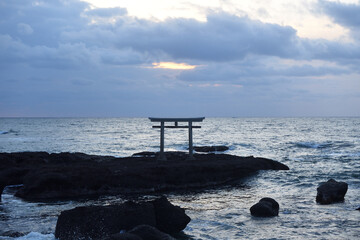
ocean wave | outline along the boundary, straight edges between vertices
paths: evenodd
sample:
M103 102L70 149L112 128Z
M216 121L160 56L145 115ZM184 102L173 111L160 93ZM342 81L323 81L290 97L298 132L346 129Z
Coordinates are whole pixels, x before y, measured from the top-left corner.
M254 145L249 143L237 143L235 144L233 145L235 146L230 146L231 151L232 150L235 149L237 145L238 146L244 148L254 148ZM231 149L232 147L233 149Z
M324 143L308 142L298 142L294 144L297 147L301 148L305 148L318 149L331 148L333 145L333 143L328 142Z
M307 142L301 142L291 143L296 147L300 148L317 149L326 149L341 150L347 148L351 148L355 146L353 143L344 141L334 141L330 142L330 141L320 143L311 141Z
M9 134L14 133L14 134L18 133L18 132L11 129L8 131L1 131L0 129L0 135L7 134Z
M334 157L360 157L360 152L335 152L327 154L328 155Z
M13 239L22 240L55 240L55 238L54 234L43 234L36 232L30 232L30 233L26 235L21 237L15 238Z

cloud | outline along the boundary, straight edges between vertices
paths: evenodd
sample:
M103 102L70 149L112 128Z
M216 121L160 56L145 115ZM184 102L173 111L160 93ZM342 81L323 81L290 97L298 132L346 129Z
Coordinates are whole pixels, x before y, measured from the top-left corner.
M107 18L112 17L117 17L122 16L127 14L127 9L123 8L115 7L113 8L97 8L86 11L86 15L88 16L97 17Z
M345 96L351 92L354 102L359 102L356 92L356 82L359 72L360 47L358 41L353 43L315 39L300 38L293 27L266 23L245 16L240 17L224 12L210 11L205 22L193 19L177 18L155 21L129 16L125 8L93 9L86 3L74 0L62 1L0 1L0 79L2 87L0 91L0 115L45 115L56 116L77 114L81 115L144 116L163 112L176 115L177 111L188 114L195 112L205 116L217 109L217 115L240 115L244 111L250 114L263 112L279 114L294 108L298 101L305 102L307 97L315 101L317 92L311 90L311 86L319 87L319 81L325 86L329 77L334 87L329 90L342 89L336 96ZM193 69L152 68L153 63L182 63L186 66L197 66ZM351 86L346 88L337 87L342 85Z
M346 59L357 59L360 55L360 48L358 44L350 44L321 40L300 39L296 34L296 30L291 27L265 23L245 17L238 17L224 12L210 13L206 22L190 19L176 18L158 22L131 17L127 15L126 9L120 8L96 9L91 10L89 5L75 1L62 1L40 2L34 6L31 2L25 1L24 5L4 4L13 15L6 15L5 20L0 23L0 33L4 36L9 36L12 42L10 50L2 47L3 58L13 58L18 57L20 61L27 61L31 64L39 64L44 63L44 67L63 66L66 61L74 66L88 62L88 64L109 64L113 65L150 63L166 61L171 62L188 62L192 64L197 61L214 62L220 62L239 61L251 55L262 57L274 57L298 59L326 59L330 61L342 61ZM99 17L116 17L115 22L100 22L92 25L92 18ZM17 25L16 31L7 26ZM54 64L49 63L54 60Z
M143 52L149 52L155 55L160 51L167 54L174 59L191 59L207 61L227 61L244 58L247 54L254 54L287 57L296 54L296 48L292 47L297 44L296 31L290 27L283 27L273 24L267 24L257 21L253 21L246 17L238 17L223 13L216 13L218 14L209 15L206 22L202 22L192 19L169 19L163 22L139 21L134 21L130 26L124 26L121 23L115 26L116 36L120 36L114 40L117 47L121 48L125 46L130 46L136 50Z
M207 22L203 22L192 19L185 19L179 18L158 22L125 16L119 17L115 23L84 28L80 31L69 31L62 34L63 39L73 42L84 41L88 44L101 45L105 47L121 49L131 49L138 54L143 54L157 62L166 60L167 61L181 60L192 61L225 62L244 59L247 55L256 55L260 57L274 57L300 59L326 59L330 61L338 61L346 59L358 59L360 49L359 44L338 42L320 39L302 39L296 35L296 30L290 27L264 23L244 17L237 17L224 12L208 14Z
M337 2L321 0L318 0L318 4L321 10L336 22L346 27L352 28L356 28L356 29L360 28L360 4L349 4Z
M321 0L319 0L317 5L320 13L326 15L336 23L350 30L349 32L349 36L356 44L360 45L360 2L356 4L336 2Z
M353 70L345 67L334 65L336 66L331 66L326 62L322 62L316 66L310 61L296 64L287 64L282 62L281 59L273 57L273 58L260 59L253 57L239 61L228 63L215 63L200 67L190 71L183 72L179 75L179 79L189 82L210 82L230 84L240 84L245 86L254 85L260 85L273 84L276 79L302 79L310 77L335 76L339 76L352 73Z
M19 34L27 35L31 35L33 32L33 30L31 26L27 24L23 23L19 23L17 26L17 27Z

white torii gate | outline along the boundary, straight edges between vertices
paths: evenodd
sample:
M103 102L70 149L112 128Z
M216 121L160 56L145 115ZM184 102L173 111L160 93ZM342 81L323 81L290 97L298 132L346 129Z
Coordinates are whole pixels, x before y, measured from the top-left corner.
M189 154L188 158L189 160L193 160L194 159L193 154L193 146L192 129L195 128L201 128L201 126L193 126L192 123L195 122L202 122L205 118L206 117L192 118L157 118L149 117L150 121L153 122L160 122L160 126L153 126L153 128L160 128L160 154L158 158L160 160L167 161L166 157L164 153L164 132L165 128L188 128L189 136ZM181 122L188 122L188 126L179 126L178 123ZM165 126L165 122L174 122L174 126Z

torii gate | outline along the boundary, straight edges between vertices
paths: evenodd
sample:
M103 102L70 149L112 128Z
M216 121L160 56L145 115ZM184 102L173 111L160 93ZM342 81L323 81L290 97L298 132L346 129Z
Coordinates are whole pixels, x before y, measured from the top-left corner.
M201 128L201 126L193 126L192 123L195 122L202 122L205 118L206 117L192 118L157 118L149 117L150 121L153 122L159 122L162 124L159 126L153 126L153 128L160 128L160 154L157 160L161 160L166 161L166 157L164 153L164 132L165 128L188 128L189 136L189 154L188 158L189 160L193 160L194 159L193 154L193 146L192 129L195 128ZM188 122L188 126L179 126L178 123L181 122ZM165 126L165 122L174 122L174 126Z

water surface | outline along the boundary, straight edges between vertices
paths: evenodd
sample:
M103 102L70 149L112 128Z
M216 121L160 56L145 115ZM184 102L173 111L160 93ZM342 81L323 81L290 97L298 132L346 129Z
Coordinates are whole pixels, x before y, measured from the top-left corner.
M225 145L230 147L228 154L247 156L266 157L282 162L290 167L290 171L264 171L249 179L238 187L208 190L200 193L191 193L183 195L167 194L170 201L184 208L192 220L184 231L182 239L357 239L360 234L360 212L354 210L360 206L360 118L207 118L200 124L202 129L194 129L194 145ZM159 143L159 131L151 128L152 124L148 119L138 118L17 118L1 118L0 123L0 152L35 151L60 152L79 152L102 155L127 156L139 151L158 151ZM0 239L15 239L4 236L10 231L26 234L21 239L41 239L52 240L57 218L61 211L84 205L102 205L122 202L125 200L114 197L104 197L100 199L79 202L67 201L51 203L36 203L26 202L13 196L14 189L6 188L0 204ZM329 205L320 205L315 203L316 189L319 182L326 181L331 178L350 184L344 203ZM249 208L263 197L272 197L280 203L280 212L278 217L268 219L262 218L255 218L250 215ZM165 150L187 150L187 129L165 129Z

